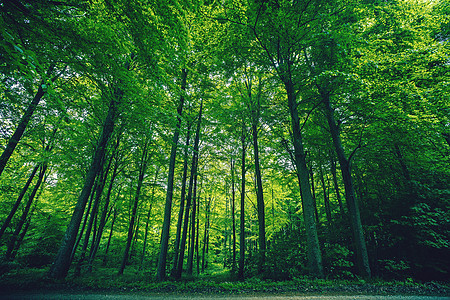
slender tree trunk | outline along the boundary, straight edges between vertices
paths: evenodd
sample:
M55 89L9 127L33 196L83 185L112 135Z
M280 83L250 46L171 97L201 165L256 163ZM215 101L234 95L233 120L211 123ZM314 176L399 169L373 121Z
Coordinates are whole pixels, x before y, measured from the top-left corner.
M152 213L152 207L154 200L155 189L159 171L159 167L158 166L155 173L155 177L153 183L152 190L151 194L150 205L147 215L145 231L144 236L143 248L141 258L139 270L143 269L147 243L148 235L148 229L150 221L151 211Z
M202 115L203 101L201 101L197 126L195 139L194 144L192 161L191 168L191 172L189 182L189 186L185 214L184 218L183 231L181 242L180 251L178 260L176 277L177 279L181 278L181 275L183 267L184 255L185 251L188 228L189 220L189 215L192 201L193 185L195 175L197 171L197 163L199 147L200 133Z
M245 209L244 211L245 203L245 179L246 171L245 158L246 154L245 127L244 122L242 125L241 142L242 146L241 177L241 200L240 204L241 208L240 215L240 256L239 261L238 278L243 281L244 275L245 251Z
M333 150L332 152L331 150L330 156L330 160L331 168L330 168L333 178L333 182L335 190L336 196L336 197L338 201L340 212L342 214L344 213L344 209L341 196L340 193L338 181L337 176L336 167L336 163Z
M258 221L259 237L258 235L259 247L259 255L258 272L259 274L263 273L264 269L265 259L266 246L265 231L265 211L263 195L263 191L259 159L258 140L257 126L258 122L257 120L254 120L252 126L253 143L255 166L255 170L257 186L257 203Z
M235 188L234 167L234 162L232 157L231 159L230 166L231 170L232 190L231 212L232 222L232 233L233 237L232 254L232 271L236 271L236 239L235 208Z
M108 113L104 122L102 133L97 146L90 166L86 176L84 184L76 205L70 222L68 226L55 260L51 267L49 274L49 278L60 279L65 278L70 267L71 261L71 255L82 218L86 204L90 194L96 176L98 172L102 167L109 139L113 131L117 113L117 101L120 101L123 92L117 90L111 101L109 106Z
M321 93L322 99L325 107L325 111L333 142L341 169L344 185L346 198L350 216L357 258L357 265L359 274L364 277L369 278L371 277L371 273L365 239L361 221L359 209L355 194L351 172L350 160L346 156L341 142L339 130L334 117L334 111L330 102L330 95L327 93Z
M19 195L10 212L4 222L0 230L0 240L8 227L11 221L20 205L20 204L28 189L35 175L39 169L40 165L41 164L37 164L33 169L26 183L22 189Z
M38 179L30 195L26 205L20 219L12 236L9 242L7 247L7 251L5 255L6 259L8 260L12 259L12 253L15 248L15 244L19 236L20 232L28 217L28 214L32 204L37 192L43 181L45 173L47 169L47 162L41 165L39 174Z
M39 103L45 94L46 92L43 85L47 83L43 81L39 86L37 91L34 97L28 106L17 127L15 131L9 140L7 145L5 149L0 157L0 177L8 161L14 151L24 132L31 118ZM53 71L55 67L55 64L51 64L48 70L46 75L49 76ZM53 83L63 72L50 79Z
M121 265L118 271L118 275L122 275L123 273L129 257L129 252L133 237L134 225L136 218L139 199L140 193L144 178L147 167L149 155L148 154L148 148L150 142L146 141L143 147L142 155L139 168L139 174L137 186L134 201L128 232L127 241ZM136 234L137 236L137 231Z
M294 83L290 80L286 80L284 81L288 99L288 105L291 117L291 121L293 136L294 152L296 168L298 176L303 206L303 215L306 229L307 241L307 252L309 272L316 277L323 277L323 270L322 259L318 237L314 213L315 213L314 204L309 181L309 173L306 164L306 155L304 151L299 118L296 97L294 89Z
M157 281L163 281L166 277L166 262L167 258L168 246L170 234L170 224L172 203L173 193L173 186L174 176L176 157L177 147L181 125L181 120L182 110L184 102L184 93L186 89L187 74L187 70L183 68L182 72L181 95L179 103L177 110L177 123L173 137L172 141L171 156L170 154L168 180L163 225L161 235L161 243L156 277Z
M187 264L187 273L188 275L192 275L193 271L193 263L195 246L196 226L196 221L197 203L196 199L197 193L197 178L198 172L197 174L198 164L198 156L196 159L196 168L195 166L196 171L194 175L194 186L192 202L191 233L191 243L189 249L190 249Z
M0 158L0 175L1 175L8 161L16 147L22 136L34 112L43 96L44 96L45 92L41 84L40 84L37 92L32 100L28 106L27 109L21 119L18 126L13 134L9 140L7 145L5 149Z
M105 171L104 169L99 171L98 181L96 185L95 192L95 198L93 202L93 205L89 220L84 237L83 245L79 259L76 267L75 276L79 276L81 273L81 269L83 262L84 264L85 257L87 250L92 229L94 228L94 223L98 213L98 208L106 180L110 163L109 164Z
M317 201L315 191L314 174L312 166L310 166L309 170L311 185L312 194L314 206L315 216L317 226L319 226L320 222L319 219L319 215L317 205Z
M109 209L109 205L113 186L115 179L118 173L118 169L119 165L117 160L114 165L113 171L108 188L102 213L99 223L98 230L94 244L90 252L88 266L88 272L92 272L92 266L99 247L103 232L104 232L104 228L106 224L108 212L111 213ZM116 144L116 151L119 143L119 138Z
M206 205L205 210L205 226L203 242L202 257L202 272L204 272L204 271L207 266L207 254L208 250L209 234L209 223L210 213L211 197L209 197L208 201L205 202Z
M190 138L190 128L192 124L188 123L187 130L187 134L185 146L183 171L182 182L179 213L178 217L176 237L174 249L174 254L173 267L171 273L172 277L176 277L177 271L179 249L182 229L182 224L185 204L186 184L188 168L188 158Z
M197 273L199 276L200 272L200 262L199 245L199 241L200 223L200 198L201 200L200 193L201 189L201 185L200 183L199 193L198 191L198 196L196 197L197 201L197 216L196 240L196 244L195 249L196 247L196 252L197 256L196 257L197 269Z
M325 181L322 167L320 167L320 177L322 185L322 188L324 196L324 203L327 220L329 230L330 228L331 230L332 220L331 211L329 198L328 195L328 189L325 183Z
M77 239L74 246L73 247L70 260L72 261L75 257L76 251L83 236L84 231L86 227L91 210L92 205L94 200L95 192L97 189L98 179L97 177L90 195L90 198L88 204L88 206L84 214L84 218L82 226L77 235Z
M108 239L106 248L103 260L103 266L106 266L109 249L113 233L114 225L117 215L117 209L114 209L113 219L112 219L109 236Z

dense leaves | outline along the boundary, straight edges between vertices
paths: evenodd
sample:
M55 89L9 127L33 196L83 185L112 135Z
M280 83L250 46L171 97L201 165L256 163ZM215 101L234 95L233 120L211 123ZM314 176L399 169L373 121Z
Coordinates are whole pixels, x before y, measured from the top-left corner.
M448 280L450 275L450 123L449 6L447 1L235 1L37 1L15 0L0 4L0 154L0 237L1 273L16 268L43 268L52 277L85 276L104 267L116 268L120 275L129 267L148 278L163 280L166 275L179 279L185 269L190 277L230 269L234 276L287 280L309 275L338 279L350 279L373 276L394 279Z

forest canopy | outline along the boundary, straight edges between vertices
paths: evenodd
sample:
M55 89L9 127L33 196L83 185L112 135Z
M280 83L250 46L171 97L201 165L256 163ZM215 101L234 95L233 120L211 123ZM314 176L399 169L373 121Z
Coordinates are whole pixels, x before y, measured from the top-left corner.
M80 277L102 267L120 274L130 268L158 281L194 277L212 268L229 270L238 280L255 276L275 280L287 280L306 276L341 279L381 277L387 279L448 280L450 275L450 3L446 0L397 0L377 1L355 0L225 0L221 1L145 0L37 1L15 0L0 2L0 274L14 268L45 268L49 278L62 279L69 274Z

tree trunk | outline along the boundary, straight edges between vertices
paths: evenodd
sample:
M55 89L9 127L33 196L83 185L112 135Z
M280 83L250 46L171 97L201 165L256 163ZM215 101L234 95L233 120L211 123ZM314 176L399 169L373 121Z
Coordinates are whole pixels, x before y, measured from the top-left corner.
M325 181L322 167L320 167L320 179L322 184L322 188L324 196L324 204L326 215L328 226L329 229L331 229L332 221L332 217L331 212L330 203L328 195L328 189L326 183L325 185Z
M89 216L93 202L95 194L96 189L97 190L98 179L97 177L90 195L90 198L88 204L88 206L84 214L84 218L82 226L77 235L77 239L72 250L71 256L70 260L72 261L74 259L79 243L80 243L83 236L84 231L86 227Z
M5 255L6 260L12 259L12 253L15 248L15 244L19 236L19 234L28 217L28 214L34 199L39 188L40 187L47 169L47 163L44 163L41 167L39 174L38 179L30 195L26 205L20 219L12 236L9 242L7 247L7 251Z
M179 103L177 110L177 123L173 137L172 141L171 156L170 154L169 167L168 180L163 225L161 235L161 243L156 277L157 281L163 281L166 277L166 262L167 258L168 246L170 234L170 224L172 203L173 193L173 186L175 167L177 147L181 125L181 120L182 110L184 102L184 93L186 89L187 74L187 70L183 68L182 72L181 95Z
M196 199L197 193L197 179L198 175L197 171L198 167L198 157L197 155L196 162L196 168L195 166L196 171L194 175L194 186L192 202L192 209L191 234L192 238L191 239L191 243L189 248L190 250L187 263L187 274L192 276L193 270L194 248L196 232L196 219L197 203Z
M319 219L319 215L317 205L317 201L315 192L314 175L313 169L312 166L310 166L309 171L311 184L312 194L314 206L315 216L316 220L316 224L318 227L320 223Z
M46 92L43 87L45 83L43 79L43 82L39 86L37 91L34 97L28 106L17 127L15 131L9 140L7 145L5 149L0 157L0 177L8 161L14 151L24 132L30 120L40 101ZM50 76L56 65L51 64L48 70L46 75ZM59 76L62 72L61 73L50 79L53 83Z
M317 232L315 217L314 201L311 193L308 170L306 164L306 155L304 151L299 118L293 82L289 80L285 80L285 84L288 100L288 104L291 116L295 162L301 194L303 206L303 215L306 229L307 241L307 252L309 272L316 277L323 277L323 270L322 259Z
M203 242L202 257L202 272L204 272L204 271L207 266L207 257L209 238L209 223L210 213L211 197L209 197L208 201L204 203L206 204L205 211L205 226Z
M100 201L101 196L103 191L107 176L109 167L110 167L110 162L106 170L100 170L97 184L95 190L95 198L93 204L92 211L91 211L89 220L84 237L83 245L79 259L76 267L75 276L79 276L81 273L81 269L83 262L84 264L85 257L87 250L92 229L94 228L94 222L97 216L98 212L98 208Z
M231 215L232 219L232 228L233 242L232 249L232 271L236 271L236 236L235 215L235 188L234 167L234 162L232 157L231 160L230 166L231 170L232 190Z
M28 189L32 181L40 166L40 164L37 164L32 171L26 183L22 189L20 194L19 195L10 212L4 222L0 230L0 240L8 227L18 208L19 208L20 204Z
M141 258L139 270L142 270L143 268L145 256L147 242L148 236L148 230L150 219L152 208L152 207L154 200L155 189L159 171L159 167L157 167L154 180L151 194L150 205L147 215L145 231L144 236L143 248Z
M339 188L337 177L336 167L336 163L334 155L335 154L331 151L333 153L330 153L330 158L331 170L333 178L333 182L340 210L340 213L343 214L344 212L344 210L340 193Z
M185 214L184 218L183 231L181 242L180 251L178 260L176 277L178 280L181 276L183 265L185 249L188 229L189 219L189 212L191 207L193 188L193 184L195 175L197 171L197 163L199 147L200 132L202 115L203 101L201 101L196 132L194 144L192 161L191 168L191 172L189 182L189 186Z
M341 169L344 185L346 198L350 216L357 258L357 265L359 274L364 277L369 278L371 277L371 273L365 239L360 217L360 214L358 204L356 200L351 171L350 161L346 156L341 141L338 126L334 118L334 112L330 102L330 95L327 93L321 93L322 99L325 107L325 111L332 138Z
M134 224L136 220L136 217L141 188L143 183L144 178L147 167L149 155L148 152L149 141L145 141L142 152L142 155L139 168L139 174L137 186L135 195L134 200L130 222L128 230L128 234L127 241L121 265L118 271L118 275L122 275L123 273L129 257L129 252L133 238ZM137 236L137 231L136 234Z
M239 261L238 278L243 281L244 275L245 251L245 209L244 211L245 205L245 179L246 171L245 158L246 154L245 127L244 122L242 125L241 142L242 146L241 171L241 199L240 204L241 208L240 215L240 256Z
M16 147L24 132L34 112L43 96L44 96L45 92L41 84L40 84L37 92L32 100L28 106L17 127L15 131L9 140L7 145L5 149L0 158L0 177L8 161Z
M258 234L259 248L259 252L258 273L262 274L264 270L265 258L266 247L265 228L265 211L263 195L263 191L261 175L259 158L258 141L258 134L257 129L259 113L252 112L253 117L252 128L253 143L255 166L255 171L257 186L257 202L258 222L259 236Z
M105 199L105 201L101 217L99 222L98 231L94 244L90 252L88 266L88 272L92 272L92 266L100 244L101 239L107 219L108 211L110 214L109 206L111 195L112 190L115 179L118 173L118 169L119 165L116 160L113 170L112 176L111 176L109 185ZM119 139L116 144L116 151L119 143Z
M70 267L71 261L71 255L86 204L92 189L96 175L103 165L103 160L107 147L109 139L113 131L117 113L117 102L122 98L122 91L117 90L109 106L108 113L104 121L102 133L97 146L90 166L86 176L84 184L76 205L70 222L68 226L55 260L51 267L49 274L49 278L60 279L65 278Z
M114 227L114 225L117 215L117 209L114 209L113 219L112 219L109 236L108 239L103 260L103 266L106 266L107 260L107 256L108 254L111 241Z
M187 134L185 146L183 171L182 182L179 213L178 217L176 237L174 248L174 254L173 267L171 273L172 277L176 277L177 271L179 249L182 229L182 224L185 204L186 184L188 168L188 158L190 138L190 133L191 125L192 124L188 123L187 130Z

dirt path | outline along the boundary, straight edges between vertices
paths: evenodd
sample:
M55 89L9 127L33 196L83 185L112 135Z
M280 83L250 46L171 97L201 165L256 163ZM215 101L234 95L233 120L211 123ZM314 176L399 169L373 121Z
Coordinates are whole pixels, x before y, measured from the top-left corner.
M96 293L64 293L51 292L47 293L13 293L15 294L0 293L0 299L19 300L25 300L29 299L38 300L52 300L56 299L67 300L76 300L80 299L87 300L123 300L127 299L134 300L144 300L148 299L163 300L167 299L182 300L198 299L203 300L255 300L257 299L266 300L347 300L353 299L358 300L445 300L450 300L450 297L434 296L407 296L397 295L393 296L379 295L326 295L322 296L318 295L266 295L262 294L258 295L245 296L233 295L185 295L163 294L130 294Z

